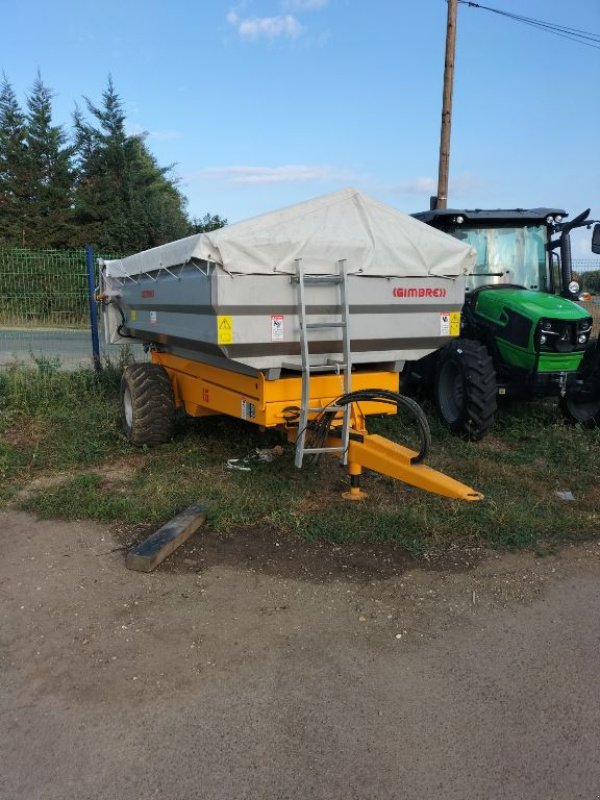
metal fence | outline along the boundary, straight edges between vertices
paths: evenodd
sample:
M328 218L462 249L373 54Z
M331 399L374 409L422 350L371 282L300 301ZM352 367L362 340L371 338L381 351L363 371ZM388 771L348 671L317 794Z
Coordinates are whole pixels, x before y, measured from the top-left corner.
M90 321L89 280L85 249L67 250L36 250L0 247L0 368L16 363L34 365L55 366L68 369L93 365L92 326ZM600 269L600 259L574 261L574 269L581 275L582 290L586 289L586 273ZM122 348L105 346L102 329L99 334L101 360L118 360ZM596 332L600 331L600 297L595 297L584 305L594 316ZM145 358L141 347L133 345L133 357L137 360ZM98 277L93 270L91 278L92 285L97 285ZM104 258L117 257L113 254L103 254Z
M594 322L594 332L595 336L600 336L600 296L598 276L600 273L600 259L595 259L581 259L573 261L573 269L578 275L580 284L581 292L587 295L592 295L589 299L582 302L583 307L592 315Z
M52 366L68 369L94 365L93 337L94 329L90 312L90 286L97 285L98 278L93 253L91 257L92 272L90 281L86 260L86 249L63 250L14 248L0 247L0 368L18 363L30 366ZM120 348L105 346L102 329L96 331L99 340L101 360L118 360ZM143 356L143 349L135 347L135 357ZM116 257L105 253L103 257Z

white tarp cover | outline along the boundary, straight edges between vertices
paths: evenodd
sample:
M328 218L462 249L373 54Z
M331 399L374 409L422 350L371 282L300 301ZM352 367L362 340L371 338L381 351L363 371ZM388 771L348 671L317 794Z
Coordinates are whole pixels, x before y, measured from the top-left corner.
M251 274L296 273L295 259L301 258L306 272L310 274L335 273L338 260L346 259L348 272L376 276L417 277L436 276L455 277L472 271L476 256L473 248L352 188L343 190L230 225L212 232L198 234L121 259L106 262L106 275L115 277L140 274L184 264L194 259L215 263L231 274Z

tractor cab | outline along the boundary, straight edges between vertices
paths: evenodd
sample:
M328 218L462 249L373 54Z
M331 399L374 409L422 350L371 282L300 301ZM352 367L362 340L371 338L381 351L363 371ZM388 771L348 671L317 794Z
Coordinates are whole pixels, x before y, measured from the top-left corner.
M572 278L570 232L574 228L593 225L588 210L568 222L565 210L553 208L469 210L435 209L414 214L416 218L472 246L477 254L476 263L466 278L466 294L462 317L460 339L445 348L429 361L427 370L418 367L416 374L434 376L437 404L442 417L453 430L470 438L481 438L492 425L495 408L495 394L527 397L558 396L568 418L587 423L600 420L599 347L591 348L592 318L578 303L579 285ZM600 225L595 226L592 248L596 253L600 237ZM473 386L474 381L485 387L485 391ZM479 378L474 363L479 364Z
M472 246L477 254L477 261L466 282L467 292L486 286L509 284L530 290L562 295L571 299L577 299L578 288L572 282L570 251L566 241L573 224L563 222L568 213L561 209L548 208L500 210L468 210L436 209L415 214L416 218L435 227Z

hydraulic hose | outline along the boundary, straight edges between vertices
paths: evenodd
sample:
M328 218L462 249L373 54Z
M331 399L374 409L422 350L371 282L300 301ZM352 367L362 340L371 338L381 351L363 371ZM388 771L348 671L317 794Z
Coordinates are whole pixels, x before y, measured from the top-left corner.
M403 409L413 416L417 424L420 437L420 448L417 454L411 458L411 464L417 464L422 463L428 455L431 447L431 434L429 424L426 416L418 403L411 398L392 391L379 389L367 389L348 393L336 399L333 404L343 406L355 402L374 401L392 404L397 406L398 410Z
M398 410L403 409L413 416L417 424L420 438L420 448L417 454L411 458L411 464L418 464L423 462L428 455L431 447L431 434L427 417L418 403L411 398L389 390L379 389L365 389L341 395L331 403L335 406L344 406L354 403L372 401L396 405ZM329 434L332 421L336 415L336 411L323 412L308 425L314 437L316 446L322 446ZM300 412L299 407L291 406L284 409L284 416L289 425L299 418Z

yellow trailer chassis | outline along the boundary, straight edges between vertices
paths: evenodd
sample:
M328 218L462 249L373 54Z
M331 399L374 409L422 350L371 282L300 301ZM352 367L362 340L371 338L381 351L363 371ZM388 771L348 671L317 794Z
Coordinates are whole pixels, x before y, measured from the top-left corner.
M285 433L289 441L294 442L298 434L296 419L301 400L302 378L293 375L270 381L261 374L251 376L164 353L154 351L151 355L153 363L161 365L168 373L173 390L175 405L194 417L224 414L253 423L263 428L278 428ZM347 465L351 488L344 496L350 499L362 499L365 495L360 486L360 474L366 468L427 491L451 498L467 501L484 499L481 493L421 463L412 463L416 452L377 435L367 433L365 417L372 414L396 414L396 407L382 402L367 401L352 404L352 421L347 457ZM343 376L334 374L319 374L311 377L311 408L329 406L344 393ZM352 391L376 388L397 393L399 386L398 372L380 371L352 371ZM333 420L326 446L339 447L342 419L339 413Z

